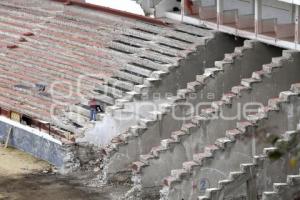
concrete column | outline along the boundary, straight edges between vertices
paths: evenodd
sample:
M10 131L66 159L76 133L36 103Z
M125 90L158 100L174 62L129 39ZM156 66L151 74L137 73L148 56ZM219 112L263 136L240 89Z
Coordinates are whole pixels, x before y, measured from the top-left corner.
M259 29L261 28L259 28L262 17L262 0L255 0L254 7L255 5L255 29L256 37L259 32Z
M223 24L223 16L224 4L224 0L218 0L216 1L217 5L217 20L218 28L220 24Z
M183 22L183 20L185 13L185 0L181 0L181 22Z
M295 27L295 41L298 45L300 42L299 38L300 36L300 26L299 22L300 18L300 6L298 5L294 5L295 7L294 17Z
M246 184L248 185L246 185L247 189L247 199L250 200L257 200L257 193L256 180L257 182L256 177L256 175L252 175L254 176L248 180Z

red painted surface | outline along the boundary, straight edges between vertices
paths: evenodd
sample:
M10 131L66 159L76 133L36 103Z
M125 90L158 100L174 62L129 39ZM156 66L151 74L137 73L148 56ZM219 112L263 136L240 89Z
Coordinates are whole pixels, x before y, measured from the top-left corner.
M23 36L31 36L35 35L31 32L27 32L23 33Z
M190 15L194 15L193 8L193 2L190 0L185 0L185 5L188 10Z
M129 18L143 21L148 22L154 24L165 26L168 26L168 24L160 20L159 20L144 16L135 14L128 12L101 6L83 2L78 0L51 0L54 1L61 2L65 4L66 5L73 5L82 7L90 9L108 13L115 15L121 16Z
M18 46L14 44L10 45L7 45L8 50L9 49L13 49L18 48Z

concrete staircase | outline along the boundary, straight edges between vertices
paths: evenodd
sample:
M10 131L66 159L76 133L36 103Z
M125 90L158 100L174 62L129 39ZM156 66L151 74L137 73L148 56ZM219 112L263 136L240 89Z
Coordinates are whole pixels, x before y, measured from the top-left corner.
M263 195L262 199L265 200L277 200L294 199L299 198L300 175L298 174L296 175L288 175L287 177L287 181L284 183L274 183L273 187L273 191L267 191L263 193Z
M162 103L157 111L152 111L147 115L147 118L138 120L138 125L131 126L128 132L119 136L119 137L114 140L119 142L114 148L106 148L105 151L109 159L108 163L111 174L121 171L127 170L130 163L137 160L140 154L148 153L153 147L159 145L161 140L171 137L172 131L178 130L182 125L186 121L185 113L186 111L184 102L191 103L196 106L195 96L197 96L198 102L207 100L207 98L203 99L201 96L208 93L213 90L212 86L217 85L222 83L222 80L226 80L230 78L230 73L241 72L241 76L245 77L258 69L257 65L261 66L266 63L271 61L271 57L279 55L280 51L279 49L271 49L264 44L253 41L246 41L243 47L237 47L234 53L230 54L226 54L224 61L215 62L224 64L220 66L219 74L215 76L206 74L216 68L209 68L205 69L205 75L212 80L207 80L207 86L196 81L191 83L192 85L199 84L204 86L194 90L188 89L184 89L192 95L183 97L180 90L177 97L172 97L170 103ZM224 93L231 87L239 83L240 75L237 75L238 78L231 77L231 82L224 84L223 88L215 93L221 97L220 93ZM174 119L172 115L174 110L177 116L185 117L185 119L183 120ZM250 62L255 56L258 56L256 63ZM120 161L120 157L127 158ZM229 57L233 58L230 60L227 58ZM259 55L265 55L260 57Z
M224 94L221 101L213 102L211 107L204 109L200 115L193 117L192 122L185 123L182 127L180 131L176 131L172 133L172 137L161 141L161 145L153 148L149 154L141 156L140 161L133 163L133 172L137 178L133 180L137 180L136 185L142 185L147 192L148 188L151 192L158 189L161 182L161 178L168 175L170 171L180 167L182 163L193 159L195 153L207 150L214 149L216 145L209 146L205 149L206 145L214 143L218 138L225 136L225 130L235 128L235 125L238 120L245 120L245 115L235 119L231 119L238 110L238 106L243 106L250 102L257 102L262 104L266 104L269 98L273 97L281 91L288 89L291 84L299 81L299 78L290 74L299 73L297 65L299 61L297 58L297 52L283 51L283 56L278 58L273 58L272 64L263 65L263 70L254 72L251 79L242 79L241 84L232 88L232 93ZM226 116L231 117L230 120L226 120L221 116ZM290 76L289 81L281 77ZM284 120L281 127L287 127ZM257 104L254 111L257 112ZM156 171L159 167L159 172ZM278 87L273 87L275 85Z
M197 153L193 155L193 159L182 164L183 168L181 169L172 170L171 176L164 178L164 187L161 191L162 199L194 199L200 195L204 195L205 190L201 190L193 185L203 178L209 179L209 187L213 188L218 187L219 181L229 176L230 172L238 168L241 163L246 163L251 162L253 156L261 153L265 147L269 147L271 143L268 139L272 136L280 137L283 132L295 129L300 118L299 113L295 109L299 104L299 84L293 84L290 91L281 92L278 98L269 100L268 106L259 109L257 114L250 116L248 120L237 123L236 128L224 131L224 136L217 139L214 143L210 142L206 144L202 153ZM277 169L281 166L283 170L289 169L287 161L284 165L271 165ZM291 135L294 133L288 131L286 135ZM274 171L270 174L270 176L274 176ZM294 115L291 119L289 113Z
M128 37L123 35L116 38L105 51L115 54L120 60L121 69L114 72L113 76L104 79L104 83L95 87L94 90L82 99L80 104L70 106L61 118L67 118L72 124L76 124L77 128L84 127L88 122L89 113L88 106L88 99L95 98L100 104L105 105L107 113L114 115L116 113L128 112L128 108L134 106L135 102L142 102L146 100L151 100L154 93L159 93L163 98L166 93L175 94L178 89L185 87L188 81L193 77L193 73L202 73L205 67L209 66L216 60L221 58L227 52L231 51L241 41L234 41L226 36L199 28L194 27L188 30L180 25L176 25L176 33L158 31L151 26L145 27L137 27L131 33L135 37ZM212 56L206 53L214 49L222 39L225 44L223 49ZM158 39L159 45L148 42L153 40L154 34ZM105 115L99 114L97 118L100 122ZM137 115L145 114L145 109L138 113L133 113ZM195 67L196 63L202 63L203 66ZM137 39L138 38L145 38L145 40ZM176 84L169 83L176 81ZM149 111L156 111L155 109ZM135 124L136 122L130 123Z
M204 195L198 197L199 200L218 199L232 199L235 197L243 197L249 199L256 199L262 195L261 192L269 189L274 182L274 188L278 189L282 186L276 182L284 180L287 175L294 174L298 173L299 166L290 167L289 164L291 157L290 153L296 149L297 145L295 141L299 141L300 133L298 129L297 131L291 131L287 132L280 137L282 138L278 140L273 147L268 147L263 149L263 153L259 155L255 155L253 158L253 162L249 163L244 163L240 165L240 171L233 171L229 173L228 179L218 181L218 187L214 188L207 188ZM272 158L272 154L276 153L278 152L282 153L281 158L277 159ZM282 147L287 145L289 147L286 149L282 149Z

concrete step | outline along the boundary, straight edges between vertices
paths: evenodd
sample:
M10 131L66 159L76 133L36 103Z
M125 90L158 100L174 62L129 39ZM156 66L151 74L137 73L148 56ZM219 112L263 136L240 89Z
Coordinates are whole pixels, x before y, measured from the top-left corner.
M269 154L278 150L277 148L273 147L271 148L265 148L262 155L254 156L252 163L243 164L242 163L240 167L241 171L230 172L229 179L222 180L218 182L218 188L210 188L206 190L205 196L200 196L198 199L204 198L213 200L214 199L218 200L220 196L224 198L229 197L235 197L231 194L235 194L237 196L243 196L247 197L247 194L251 194L261 195L256 192L263 190L262 188L266 185L256 185L256 179L265 181L266 177L275 175L271 173L263 174L255 174L259 171L265 171L274 170L273 165L280 166L280 162L272 160L272 158L269 158ZM264 192L263 196L267 199L277 199L279 194L283 194L288 188L288 183L273 183L274 191ZM251 189L249 189L253 191L247 191L241 192L237 195L236 191L241 190L240 186L244 184L248 183L252 180L254 181L255 187ZM292 139L278 142L275 144L279 147L281 142L285 143L286 142L292 144L295 138ZM283 170L277 169L284 177L287 172ZM294 133L298 134L298 139L300 134L299 129L298 131L294 131ZM275 180L279 178L277 178L273 177L269 180ZM282 138L284 138L289 133L285 133ZM295 144L291 149L296 147ZM289 155L289 152L284 153Z
M144 80L144 78L140 76L135 75L133 71L133 73L129 71L117 71L115 74L115 76L120 78L123 79L124 79L133 83L134 84L143 84Z
M73 112L66 112L65 114L68 119L73 122L83 127L85 127L85 125L89 123L89 118L86 117L77 113Z
M195 142L195 138L201 138L201 135L205 135L204 131L202 134L193 137L193 140L187 141L186 138L190 137L192 133L186 133L178 139L182 144L187 144L192 147L193 142L198 143L210 144L214 143L220 150L229 149L232 151L242 153L243 156L236 155L232 157L236 161L227 161L228 157L225 162L224 158L219 157L218 150L212 154L208 155L204 153L194 154L193 161L200 164L200 166L206 163L212 166L205 166L208 168L212 168L218 170L225 170L224 166L233 166L229 169L234 172L234 166L240 166L239 165L243 160L247 159L246 154L251 158L253 152L248 150L252 148L252 141L249 140L248 148L243 138L251 137L263 127L271 127L278 124L278 120L283 121L289 116L288 111L291 107L299 105L300 100L295 93L290 95L290 101L281 101L279 105L290 105L284 107L280 106L280 112L276 109L272 110L270 106L265 106L269 109L262 109L257 115L261 117L254 123L249 121L239 122L236 129L226 131L226 138L220 138L215 141L206 142L202 138ZM152 161L147 161L152 164L142 169L137 173L142 174L142 181L144 176L147 177L147 172L151 166L158 168L160 166L156 163L163 162L161 159L167 160L172 163L171 170L174 165L174 159L178 159L175 155L171 156L173 151L179 156L186 157L186 153L178 148L176 146L172 146L167 150L162 151L157 159L157 157ZM290 131L286 132L284 136L280 136L280 132L287 130L289 128L286 123L282 130L271 132L284 140L293 141L294 137L297 132ZM190 172L191 176L188 179L192 182L197 181L199 177L204 176L199 168L195 167ZM191 194L191 196L184 196L184 198L192 198L194 194L195 190L186 188L183 184L187 183L176 179L173 180L177 182L176 185L181 184L180 188L184 188L184 194ZM255 166L251 164L244 164L241 169L241 173L250 173L254 170ZM184 195L179 191L169 187L170 197L172 199L177 196ZM265 144L261 142L256 143L256 151L257 153L270 144L266 143ZM300 114L295 117L294 129L296 128L300 118ZM272 148L270 149L265 149L265 153L275 150ZM217 180L212 173L213 180L211 180L211 184ZM234 179L233 175L232 173L230 180ZM239 146L238 141L243 141ZM212 155L214 162L210 159ZM199 126L203 127L204 122ZM207 173L204 177L208 177ZM266 112L263 114L260 112ZM211 130L205 128L205 130ZM166 162L164 166L166 168ZM237 176L240 176L239 172ZM233 163L237 162L236 165ZM210 158L208 161L207 158ZM187 180L187 178L183 179Z
M285 183L275 183L273 184L274 190L272 191L267 191L263 192L262 199L263 200L279 200L292 199L299 194L300 188L299 189L300 184L299 183L300 175L288 175L287 178L287 182Z
M176 99L173 105L162 113L162 119L154 121L150 123L147 122L142 124L144 126L148 124L147 128L140 137L132 137L130 142L121 148L126 152L129 152L124 149L139 149L143 154L147 153L151 150L150 146L154 147L160 144L160 140L171 137L173 131L179 130L183 124L184 121L187 121L185 114L190 111L186 105L182 105L181 102L186 101L195 106L200 102L208 100L208 101L212 102L212 100L204 99L200 96L206 96L218 86L217 96L215 98L221 98L223 93L230 89L233 85L240 83L241 79L248 76L251 76L252 72L260 68L264 64L270 62L272 57L280 55L281 50L270 50L270 47L254 41L246 42L242 52L240 48L233 53L239 55L234 58L236 59L229 62L224 60L222 64L210 69L205 70L205 79L197 79L197 82L188 84L188 89L184 90L181 96ZM126 162L132 160L133 162L139 159L139 155L132 151L132 155L126 155L127 159L123 161L124 167L131 164ZM177 116L183 116L183 120L174 120L172 113L174 110ZM257 62L248 62L259 55L264 55L257 59ZM189 96L193 93L196 93L196 99L195 96ZM146 67L146 61L142 64ZM151 139L149 143L149 137L156 139ZM137 145L141 143L148 145ZM164 124L170 124L169 126L165 126ZM184 160L180 160L179 162L184 162ZM206 87L202 87L203 84ZM186 136L180 136L181 138ZM252 46L248 44L253 44Z
M113 98L122 98L124 94L124 91L111 86L112 85L99 85L95 87L95 89L96 93L99 89L99 93L100 92L104 95L109 96Z
M153 70L148 70L150 69L140 67L130 64L126 64L123 68L128 71L131 71L144 76L146 77L150 77L151 73L152 75Z
M224 108L220 106L220 113L224 114L220 116L216 110L210 108L202 110L201 118L192 119L192 123L183 124L181 130L187 133L186 135L181 137L178 144L176 143L166 150L159 152L159 157L148 162L152 163L136 173L142 174L142 180L145 180L149 184L147 180L151 176L153 180L158 179L150 185L146 185L145 188L151 187L155 186L155 182L159 182L162 177L168 175L169 171L177 168L182 165L182 162L187 161L183 159L192 159L195 149L202 150L208 144L212 144L219 138L224 136L226 130L235 128L238 118L229 120L221 116L227 116L227 113L232 114L228 116L235 116L233 114L238 112L237 105L244 105L249 102L252 102L255 96L256 103L265 104L268 102L269 97L277 94L284 89L288 89L294 81L300 81L300 77L293 76L290 80L291 82L282 79L281 76L288 73L300 73L300 70L297 66L297 61L293 65L286 68L283 65L278 72L278 70L272 74L273 78L271 84L269 78L262 78L258 81L252 82L250 83L252 89L246 88L247 92L242 92L242 90L233 88L232 91L236 93L236 97L234 103L230 105L230 107L224 104ZM156 168L165 169L161 171L154 176L147 173L152 171ZM230 145L230 141L226 140L220 141L220 138L217 142L223 145ZM162 161L166 159L170 160L173 165L167 165ZM273 90L271 95L262 92L270 90ZM203 138L203 135L207 135L209 132L209 139ZM274 89L272 85L279 84L278 88ZM210 74L214 69L205 71ZM242 119L247 119L244 115ZM281 126L286 128L286 124ZM176 154L172 153L176 151ZM281 59L286 59L282 57Z
M81 105L72 105L69 107L69 111L76 113L77 113L86 117L89 117L90 115L90 110L86 108Z
M112 97L105 94L98 93L97 91L92 91L90 95L88 95L89 99L93 99L93 98L100 102L104 103L106 105L114 105L116 100L116 99ZM115 92L114 94L116 95ZM114 91L116 91L115 89Z
M134 84L131 82L120 80L119 80L115 78L110 78L106 79L107 84L111 85L113 88L117 87L121 89L123 89L127 91L131 91L134 90Z

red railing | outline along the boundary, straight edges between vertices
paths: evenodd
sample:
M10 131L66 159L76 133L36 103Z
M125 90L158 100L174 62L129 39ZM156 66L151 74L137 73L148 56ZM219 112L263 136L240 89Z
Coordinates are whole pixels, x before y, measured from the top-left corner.
M239 15L237 19L237 28L241 30L252 30L254 33L255 25L255 21L254 14L251 14L247 15Z
M295 24L293 23L289 23L285 24L276 24L275 29L276 37L277 39L281 39L285 40L292 41L294 42L295 38Z
M199 14L199 4L198 6L197 2L189 0L184 0L185 6L184 4L185 8L185 11L187 15L191 16L195 15L198 16Z
M272 18L270 19L264 19L259 22L258 23L258 33L264 35L266 35L275 39L279 39L294 42L295 40L295 25L294 23L278 24L276 18Z
M213 20L217 20L217 11L215 6L200 6L199 9L199 16L201 20L206 20L210 21Z
M259 34L274 33L275 36L275 26L277 23L277 19L275 18L271 18L269 19L264 19L258 22L258 32Z
M234 10L227 10L223 11L222 15L220 17L220 24L227 25L231 25L235 27L236 27L238 15L238 10L236 9L232 9Z

